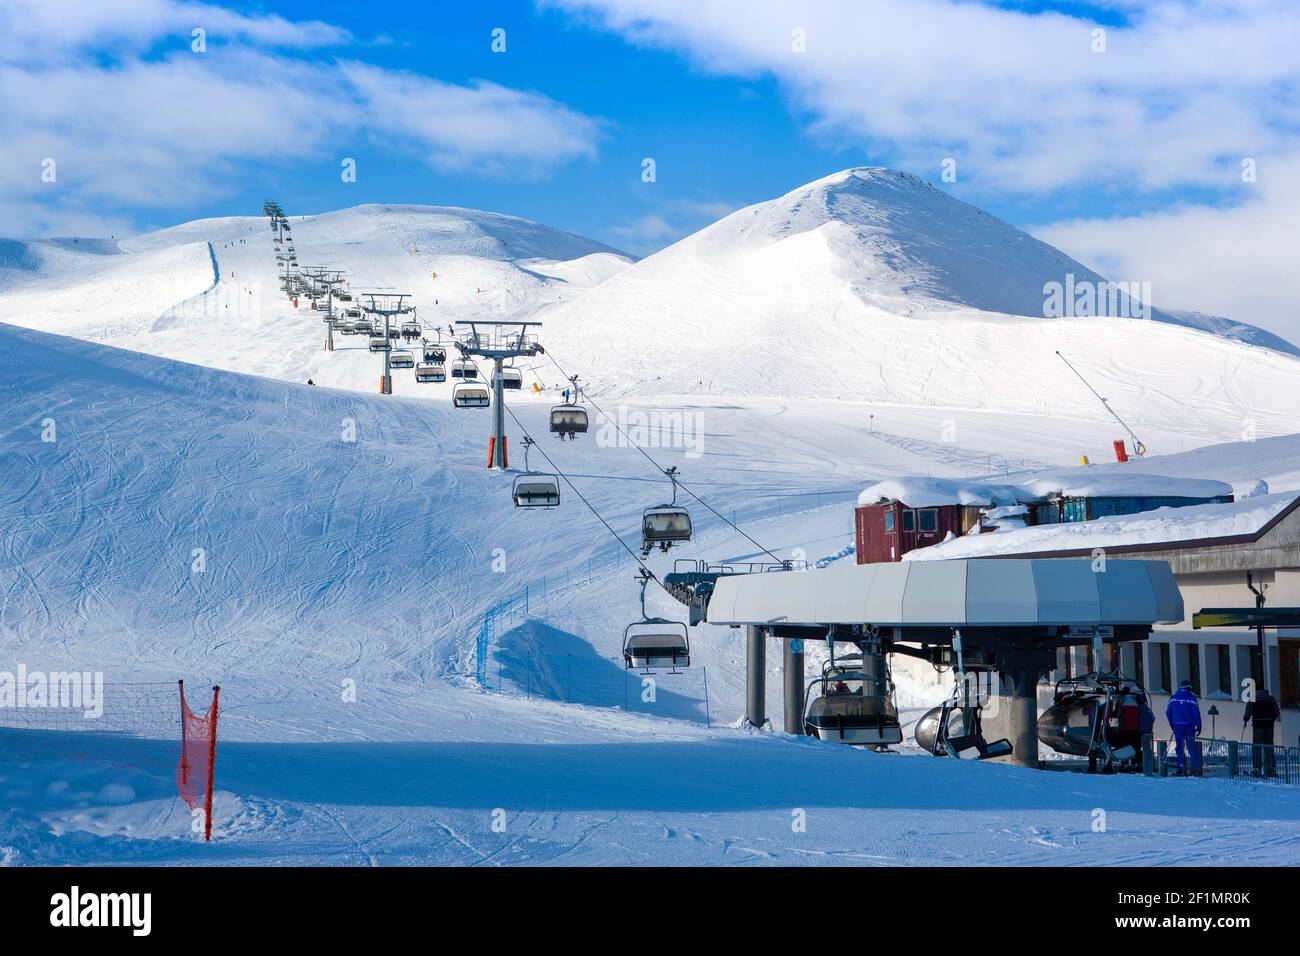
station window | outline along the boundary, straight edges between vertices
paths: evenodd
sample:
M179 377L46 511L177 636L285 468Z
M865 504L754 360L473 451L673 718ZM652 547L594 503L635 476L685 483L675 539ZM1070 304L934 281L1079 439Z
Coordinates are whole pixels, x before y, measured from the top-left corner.
M894 512L891 510L884 513L884 529L886 533L893 533L895 530L895 517Z
M905 532L911 532L915 530L915 513L911 510L904 510L902 513L902 530Z
M1232 697L1232 686L1230 656L1230 649L1228 645L1220 644L1213 647L1217 661L1217 690L1221 693Z
M918 530L922 532L932 533L937 531L938 523L937 509L929 508L931 509L924 509L918 512Z
M1170 644L1162 642L1155 645L1158 657L1160 689L1167 692L1172 690L1172 676Z
M1145 686L1145 666L1144 668L1145 646L1141 643L1135 643L1132 645L1134 654L1134 677L1137 683L1141 686Z
M1192 690L1199 695L1204 693L1201 679L1199 646L1193 644L1186 645L1188 672L1188 678L1191 682Z

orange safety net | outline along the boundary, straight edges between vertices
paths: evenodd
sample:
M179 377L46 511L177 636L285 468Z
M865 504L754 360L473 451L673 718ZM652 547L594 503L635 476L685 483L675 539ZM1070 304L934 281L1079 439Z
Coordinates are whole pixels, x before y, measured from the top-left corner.
M196 716L190 709L186 700L182 680L179 685L182 737L180 758L176 770L177 790L192 811L201 807L203 811L205 840L210 840L212 823L212 800L217 732L219 687L214 687L210 707L203 717Z

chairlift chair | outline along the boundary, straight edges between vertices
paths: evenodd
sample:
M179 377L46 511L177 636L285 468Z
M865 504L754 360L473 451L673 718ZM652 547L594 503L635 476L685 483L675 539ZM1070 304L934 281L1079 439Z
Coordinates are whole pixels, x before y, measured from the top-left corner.
M453 406L459 408L482 408L489 407L491 402L490 391L484 384L477 382L463 382L455 383L452 396Z
M381 333L377 335L371 335L369 339L369 343L368 347L370 352L379 352L391 350L391 347L388 338Z
M1012 755L1014 749L1009 740L987 741L982 732L978 691L973 702L969 700L969 686L963 694L964 680L959 678L952 692L944 703L928 712L918 721L914 733L915 739L921 747L937 756L949 756L961 759L985 760Z
M423 360L428 363L433 363L441 365L446 362L446 350L426 343L423 347Z
M522 390L523 384L523 379L521 371L515 368L507 367L502 368L502 388L512 390Z
M559 435L562 441L566 437L571 439L578 434L585 434L588 430L589 422L586 408L577 404L562 404L552 407L550 414L550 420L549 429L551 433Z
M690 667L690 654L688 630L686 624L661 618L651 618L645 612L645 590L651 576L643 569L640 575L642 620L629 624L624 630L623 651L625 668L649 673L658 668L667 668L677 674L677 667Z
M453 378L472 379L478 379L478 369L476 364L471 360L459 359L452 362L452 369L451 373Z
M667 552L674 543L690 541L692 537L692 522L688 511L683 507L676 504L677 486L677 467L673 466L663 471L672 483L673 494L671 502L648 508L643 511L642 529L642 556L648 555L656 546L663 552Z
M417 382L425 382L440 383L446 381L446 375L445 366L437 363L421 362L415 366L415 377Z
M558 507L560 503L559 481L555 475L532 471L528 464L529 450L534 443L530 437L526 436L523 441L525 460L525 469L523 474L516 476L512 484L512 497L515 507L524 508L551 508Z
M1140 731L1124 730L1120 725L1122 707L1144 705L1149 711L1150 703L1146 690L1136 681L1117 672L1093 672L1058 681L1054 690L1053 703L1039 716L1037 736L1040 741L1059 753L1089 758L1090 769L1098 766L1105 771L1138 764L1141 741Z
M390 367L395 368L413 368L415 363L413 354L409 351L404 349L399 349L390 351Z
M879 679L861 672L844 671L815 678L808 686L804 696L808 701L805 714L805 728L807 733L820 739L853 746L884 747L902 742L902 729L892 695ZM850 687L850 681L849 677L857 686L856 691ZM813 697L814 687L819 692Z

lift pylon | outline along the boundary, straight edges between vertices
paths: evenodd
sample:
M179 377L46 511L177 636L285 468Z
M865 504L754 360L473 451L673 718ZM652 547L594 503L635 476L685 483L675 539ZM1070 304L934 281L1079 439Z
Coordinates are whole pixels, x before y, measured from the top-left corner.
M467 329L455 343L462 356L475 356L491 359L493 363L492 384L494 394L493 431L489 438L488 468L506 469L508 465L508 453L506 444L503 363L506 359L535 356L543 350L535 335L529 334L529 328L539 328L542 323L530 321L466 320L455 324Z

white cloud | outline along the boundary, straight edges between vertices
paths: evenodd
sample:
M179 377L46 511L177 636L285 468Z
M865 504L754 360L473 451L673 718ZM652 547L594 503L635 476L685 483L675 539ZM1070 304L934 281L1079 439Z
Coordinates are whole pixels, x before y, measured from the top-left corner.
M279 16L248 16L211 4L168 0L6 0L0 11L0 58L31 60L73 56L88 46L120 52L144 49L163 37L174 36L180 45L189 48L192 29L203 28L213 45L229 41L245 41L273 47L304 48L342 44L352 39L346 30L317 21L291 21Z
M1165 308L1194 309L1257 325L1300 343L1300 255L1296 223L1300 221L1300 155L1260 164L1257 184L1240 184L1240 201L1224 208L1190 205L1141 216L1067 221L1037 228L1034 234L1112 279L1151 282L1154 305Z
M468 168L490 160L494 170L511 169L515 163L529 168L539 162L594 156L599 124L540 94L511 89L481 80L464 87L409 73L398 73L359 63L342 64L340 72L358 99L366 124L372 131L419 151L430 164L453 169Z
M1300 7L1291 0L1159 0L1125 3L1131 25L1106 29L1106 53L1092 53L1094 23L1056 13L1032 14L960 0L655 0L543 0L618 33L632 42L681 50L706 71L743 76L777 76L816 134L865 145L899 166L938 173L943 157L956 157L961 179L1000 189L1031 192L1067 185L1125 183L1142 189L1229 184L1241 157L1281 153L1296 142L1300 95ZM806 53L791 48L795 29L806 35Z
M118 225L123 208L189 204L227 192L246 164L291 156L313 158L351 155L358 137L368 137L439 168L539 174L553 165L595 155L600 123L540 94L482 82L458 85L352 62L283 53L283 47L305 48L347 40L347 33L326 25L240 15L211 5L154 0L100 0L62 5L57 15L33 0L6 0L0 11L0 141L6 145L0 181L9 215L29 215L32 203L42 206L43 215L0 225L0 234L35 235L69 231L95 218ZM207 53L190 52L190 27L209 29ZM57 182L42 182L42 162L49 157L57 163ZM168 36L177 38L173 52L157 55Z
M612 227L608 230L610 240L616 245L639 256L648 255L724 217L739 208L736 204L715 200L673 199L659 204L656 210L638 217L622 225Z

